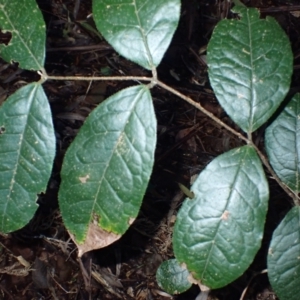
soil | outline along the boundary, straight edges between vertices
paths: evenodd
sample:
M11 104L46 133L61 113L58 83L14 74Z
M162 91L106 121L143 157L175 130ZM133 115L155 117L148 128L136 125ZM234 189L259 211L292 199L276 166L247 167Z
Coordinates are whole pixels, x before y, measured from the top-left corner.
M176 299L195 300L200 289L194 286L184 294L172 297L164 292L156 283L155 272L162 261L173 257L172 246L172 224L184 196L178 186L178 182L190 187L191 180L216 156L243 143L193 107L160 88L154 88L152 92L158 125L158 138L153 174L138 218L122 238L104 249L88 252L79 261L76 248L64 226L58 208L57 194L60 182L59 174L64 154L91 110L104 99L134 82L91 82L47 81L44 85L52 110L57 142L57 152L51 178L46 193L39 196L39 207L34 217L28 225L18 231L0 238L3 247L0 258L0 299L148 299ZM83 27L82 23L91 13L91 1L69 0L38 0L47 25L47 51L45 68L49 75L84 75L88 76L115 75L132 75L139 76L150 75L147 71L119 56L100 36ZM219 105L209 84L205 59L205 49L214 27L221 19L234 17L230 11L230 0L183 0L180 23L170 46L158 70L159 79L199 102L226 123L238 130ZM271 193L270 204L262 247L248 270L237 280L224 288L212 291L208 300L240 299L244 289L249 285L244 300L265 300L278 299L270 287L266 273L261 273L266 267L266 256L272 233L291 206L289 198L267 172ZM299 90L300 22L300 6L297 1L279 0L244 0L246 6L259 8L263 17L272 16L278 21L290 38L295 58L293 80L289 96ZM17 89L26 84L39 79L37 74L19 69L17 64L9 64L0 60L0 104ZM255 136L258 145L263 149L263 128ZM2 33L0 39L2 43L7 43L10 36Z

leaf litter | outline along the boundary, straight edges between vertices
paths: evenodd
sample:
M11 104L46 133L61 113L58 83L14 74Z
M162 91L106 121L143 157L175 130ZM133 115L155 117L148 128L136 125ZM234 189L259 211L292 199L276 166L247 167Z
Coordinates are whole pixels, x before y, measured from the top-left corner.
M0 290L3 298L20 299L89 299L168 299L169 295L159 289L155 279L155 273L160 261L173 257L171 239L172 231L178 208L185 197L178 186L178 182L189 188L191 177L198 173L217 155L232 148L240 146L241 142L197 111L178 99L170 99L170 95L157 89L152 90L158 122L158 141L154 171L139 216L122 238L106 233L106 239L116 239L111 245L101 249L93 252L94 235L99 233L97 228L89 228L91 245L78 245L80 253L64 227L58 210L57 197L60 170L64 153L88 114L97 104L98 93L102 99L127 86L129 82L104 82L99 92L96 83L78 82L62 82L58 85L53 81L43 84L50 100L57 138L57 154L52 176L46 193L38 198L39 209L29 224L19 231L0 237L2 247L0 259ZM57 2L49 0L47 4L38 1L48 23L48 47L46 67L49 74L81 75L101 75L100 69L107 69L112 75L127 74L139 76L147 75L147 71L118 56L106 42L67 17L73 14L74 20L84 21L91 10L91 1ZM207 43L212 29L221 18L231 17L227 1L183 0L181 22L167 53L158 70L160 78L199 101L229 124L233 125L217 103L207 81L206 67L199 63L197 51ZM283 192L271 181L270 187L275 207L268 217L265 238L262 249L248 271L239 279L225 288L213 292L207 297L211 300L238 299L254 272L264 269L264 253L268 247L268 242L279 216L275 215L287 208ZM16 65L8 65L1 60L0 69L2 95L10 94L25 83L37 80L32 73L19 70ZM299 35L300 29L295 21L297 14L292 15L289 10L275 9L281 5L294 5L289 2L272 0L272 5L267 1L260 1L261 11L271 14L280 21L280 25ZM250 288L245 299L267 300L277 298L270 288L266 276L262 275ZM176 295L173 299L195 300L200 290L195 286L183 295ZM1 33L0 42L7 43L7 37ZM88 180L87 175L78 178L83 184ZM172 77L170 70L178 74L180 81ZM251 0L247 5L257 7L257 1ZM294 80L299 81L299 72L296 67ZM197 65L198 73L191 67ZM229 216L224 211L224 220ZM90 45L98 45L93 50ZM256 137L260 141L260 131Z

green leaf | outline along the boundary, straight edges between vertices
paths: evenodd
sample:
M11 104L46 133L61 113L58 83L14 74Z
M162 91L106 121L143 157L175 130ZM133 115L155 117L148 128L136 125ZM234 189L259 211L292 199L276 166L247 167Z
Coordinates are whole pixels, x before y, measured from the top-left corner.
M156 274L156 279L159 286L169 294L179 294L184 292L188 290L192 285L188 280L189 273L187 269L180 266L176 259L169 259L171 260L164 261L159 267Z
M95 22L98 29L106 40L113 46L116 51L126 58L150 70L154 67L158 66L169 45L173 35L177 27L180 15L180 0L163 0L141 1L135 0L131 1L117 0L93 0L93 13Z
M0 29L4 32L9 31L12 35L12 39L8 45L0 44L0 54L3 59L10 63L10 62L14 61L19 63L19 67L23 69L34 70L40 70L44 68L45 50L45 25L42 14L34 0L0 0Z
M66 153L61 173L62 180L59 193L59 200L62 217L67 228L75 237L77 243L83 243L90 224L97 224L108 233L123 234L137 216L152 169L154 158L154 151L156 143L156 121L151 96L147 86L141 85L122 90L109 98L96 108L89 116Z
M21 88L8 98L3 104L0 109L0 204L0 231L7 232L16 230L27 224L32 217L37 207L36 202L37 194L45 191L51 173L55 152L55 138L50 108L45 94L41 85L37 83L32 83Z
M286 95L289 89L293 67L293 56L289 40L285 33L273 18L259 19L259 13L257 9L249 8L244 8L239 6L233 9L240 15L240 20L229 20L225 19L219 22L215 28L207 49L207 57L208 61L210 82L218 100L227 113L245 132L250 133L257 129L268 120L278 107Z
M298 206L291 209L276 229L273 234L269 250L267 263L268 265L268 276L273 289L281 300L300 300L300 286L299 282L300 266L300 211L300 207Z
M178 214L174 229L173 240L173 245L175 256L180 263L185 263L195 279L211 289L219 288L225 286L237 278L248 268L261 245L269 197L268 186L261 163L254 149L250 146L243 146L219 156L210 163L199 176L191 188L195 195L192 200L186 199L183 204Z
M266 129L265 142L266 149L271 165L276 173L282 181L298 194L300 191L300 118L299 120L300 112L300 95L298 92L292 99L285 108L269 127Z

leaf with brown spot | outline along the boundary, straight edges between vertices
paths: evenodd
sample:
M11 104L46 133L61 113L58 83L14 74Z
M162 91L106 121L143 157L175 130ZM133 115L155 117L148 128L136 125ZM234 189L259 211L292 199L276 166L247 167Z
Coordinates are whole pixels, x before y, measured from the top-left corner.
M63 164L61 174L62 181L60 186L59 197L60 209L64 223L78 244L83 245L84 252L99 247L103 247L114 241L124 233L136 218L152 171L156 141L156 122L152 100L148 86L140 85L125 89L113 95L102 103L90 114L66 153ZM99 241L90 246L90 241L85 242L85 238L89 239L89 235L96 233L97 238L105 236L105 242ZM92 224L99 227L98 231Z
M97 224L91 223L90 223L86 238L84 243L82 244L76 243L76 239L72 233L70 231L69 233L71 237L76 245L78 249L78 257L82 257L83 254L89 251L93 250L100 249L109 245L118 240L121 236L122 235L117 235L111 232L108 232L99 227Z
M217 157L203 170L191 187L196 197L192 200L186 199L183 204L177 216L173 234L173 247L175 256L180 263L185 263L189 271L195 279L212 289L223 287L240 276L249 266L261 245L268 204L269 191L267 181L259 158L254 148L248 145L231 150Z

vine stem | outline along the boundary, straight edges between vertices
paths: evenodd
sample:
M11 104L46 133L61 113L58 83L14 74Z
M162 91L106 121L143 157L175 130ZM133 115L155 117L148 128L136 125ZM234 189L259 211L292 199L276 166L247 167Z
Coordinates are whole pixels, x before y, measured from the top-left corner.
M156 81L157 85L165 89L184 100L199 110L217 123L236 136L244 141L249 144L249 142L252 143L247 138L240 133L238 132L222 121L210 112L205 109L200 103L196 102L192 99L179 92L171 87L158 80Z
M85 76L49 76L39 72L40 75L44 77L44 80L58 80L81 81L106 81L110 80L123 81L127 81L131 80L136 81L149 81L149 82L153 81L153 77L139 76L89 76L91 77Z
M285 192L292 198L295 205L298 206L300 205L300 199L289 187L284 184L273 170L265 156L251 140L232 128L210 112L204 108L201 104L195 101L191 98L186 96L173 88L158 80L156 71L156 69L154 73L152 69L153 77L139 76L100 76L96 77L92 76L91 77L83 76L49 76L44 69L42 72L37 72L42 76L42 81L51 80L62 80L79 81L77 80L86 81L112 80L123 81L127 81L131 80L136 81L146 81L150 82L150 88L156 85L166 90L182 99L199 110L204 114L221 126L254 148L259 156L262 162L270 173L274 179Z
M169 86L158 80L156 80L157 85L165 89L184 100L199 110L206 115L211 119L224 128L253 147L256 151L262 162L274 179L285 192L292 198L295 205L299 207L300 201L299 197L288 187L284 184L273 170L269 163L267 158L265 156L252 141L251 139L247 138L237 131L232 128L214 115L205 109L201 104L196 102L192 98L188 97Z
M299 196L292 191L288 186L283 183L274 171L270 165L267 158L265 156L257 147L256 145L252 143L252 145L256 151L260 158L263 163L267 169L271 174L274 179L279 185L293 200L295 206L299 206L300 204L300 200Z

